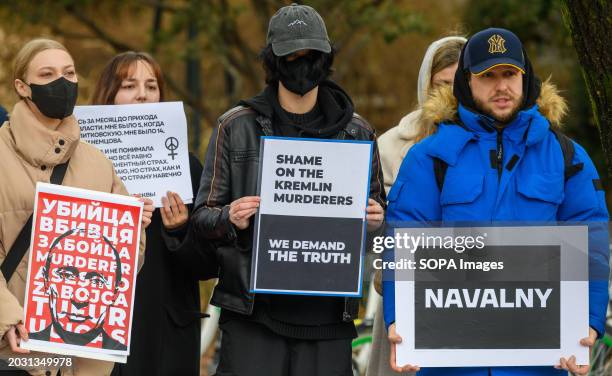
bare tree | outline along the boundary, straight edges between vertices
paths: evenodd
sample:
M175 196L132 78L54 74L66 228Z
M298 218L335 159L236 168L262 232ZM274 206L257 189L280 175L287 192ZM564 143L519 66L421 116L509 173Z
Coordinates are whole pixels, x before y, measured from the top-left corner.
M612 177L612 52L610 48L610 38L612 34L612 2L601 0L563 0L562 11L565 22L571 34L574 46L576 50L588 91L596 123L599 129L603 148L606 158L608 177Z

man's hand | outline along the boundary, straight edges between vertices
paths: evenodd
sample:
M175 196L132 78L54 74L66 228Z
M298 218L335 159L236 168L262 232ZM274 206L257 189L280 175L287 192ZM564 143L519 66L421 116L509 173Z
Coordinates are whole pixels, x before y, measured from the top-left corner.
M27 330L23 324L20 323L10 327L5 333L4 337L9 344L12 352L26 354L31 352L27 349L23 349L19 346L22 340L28 340L28 334Z
M168 191L166 196L161 199L163 206L160 211L162 222L166 229L171 230L178 228L185 224L189 217L187 208L178 194L174 192Z
M560 358L560 364L555 366L555 368L560 369L564 369L569 371L576 375L580 376L584 376L588 374L590 367L589 365L576 365L576 359L573 354L569 359ZM589 347L589 357L592 351L592 346L594 345L597 338L597 332L593 329L589 327L589 336L580 340L580 345Z
M260 201L260 197L256 196L245 196L234 201L230 204L229 215L230 220L238 229L243 230L248 227L250 222L250 218L256 213L259 206Z
M142 218L141 220L143 229L145 229L150 225L152 218L153 212L155 209L153 202L153 200L149 198L144 198L139 195L134 195L134 196L139 198L139 202L140 201L144 203L143 209Z
M381 226L384 219L384 211L381 205L376 201L370 198L368 200L368 205L366 209L367 231L371 232L377 230Z
M388 339L390 343L390 366L394 371L399 373L404 372L417 372L421 369L417 365L409 365L409 364L399 367L396 362L396 345L402 342L402 338L396 333L395 328L395 323L389 326L388 331Z

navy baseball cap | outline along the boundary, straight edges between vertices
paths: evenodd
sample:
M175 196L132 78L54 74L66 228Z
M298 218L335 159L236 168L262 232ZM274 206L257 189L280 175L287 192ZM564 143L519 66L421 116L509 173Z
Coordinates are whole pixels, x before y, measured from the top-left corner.
M464 56L464 69L468 69L473 74L480 75L494 67L503 65L515 67L524 74L525 72L525 59L523 54L522 43L515 34L508 30L500 28L490 28L481 31L473 35L466 44Z

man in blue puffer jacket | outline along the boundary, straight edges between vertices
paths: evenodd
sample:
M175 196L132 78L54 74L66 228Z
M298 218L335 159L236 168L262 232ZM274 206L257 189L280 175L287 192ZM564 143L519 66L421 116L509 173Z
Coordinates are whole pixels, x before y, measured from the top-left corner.
M452 89L438 91L424 106L424 110L439 126L437 132L412 148L403 162L395 182L388 195L387 222L515 221L548 222L563 221L597 223L601 226L589 226L589 336L579 341L584 346L592 346L597 337L603 335L608 295L609 255L607 228L608 216L604 193L595 167L584 149L555 130L568 107L549 82L541 83L534 74L530 63L518 37L508 30L492 28L474 34L463 49ZM566 369L583 376L588 372L588 366L576 365L574 357L561 358L557 367L527 367L423 368L417 375L505 376L524 375L567 375ZM401 334L395 331L395 299L394 282L392 278L383 282L384 312L392 348L391 363L396 371L419 371L417 366L395 364L395 344L401 342ZM572 161L564 161L565 152L561 146L564 140L572 146ZM599 277L593 278L593 271L598 271Z

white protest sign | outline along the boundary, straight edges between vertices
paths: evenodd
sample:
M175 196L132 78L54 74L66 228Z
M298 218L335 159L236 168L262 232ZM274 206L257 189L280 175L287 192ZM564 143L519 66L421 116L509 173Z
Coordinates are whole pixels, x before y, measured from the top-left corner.
M161 102L140 104L93 106L76 106L74 113L79 122L82 139L99 148L113 163L116 171L130 193L152 198L156 207L161 207L161 197L165 196L167 191L177 192L185 203L191 203L193 199L188 152L188 143L186 119L182 102Z
M314 295L359 296L361 292L362 263L365 229L365 210L369 193L369 184L373 143L368 141L349 141L262 137L260 153L259 187L260 205L255 221L254 254L252 266L251 290L255 292Z
M395 239L422 240L416 251L410 251L402 245L395 244L395 263L393 268L395 283L396 331L404 340L396 346L398 366L410 364L426 367L552 366L558 363L560 358L575 355L577 364L589 364L588 348L579 344L580 339L588 336L589 309L588 294L588 231L586 226L517 226L513 227L485 227L395 228ZM467 235L477 240L466 243Z

